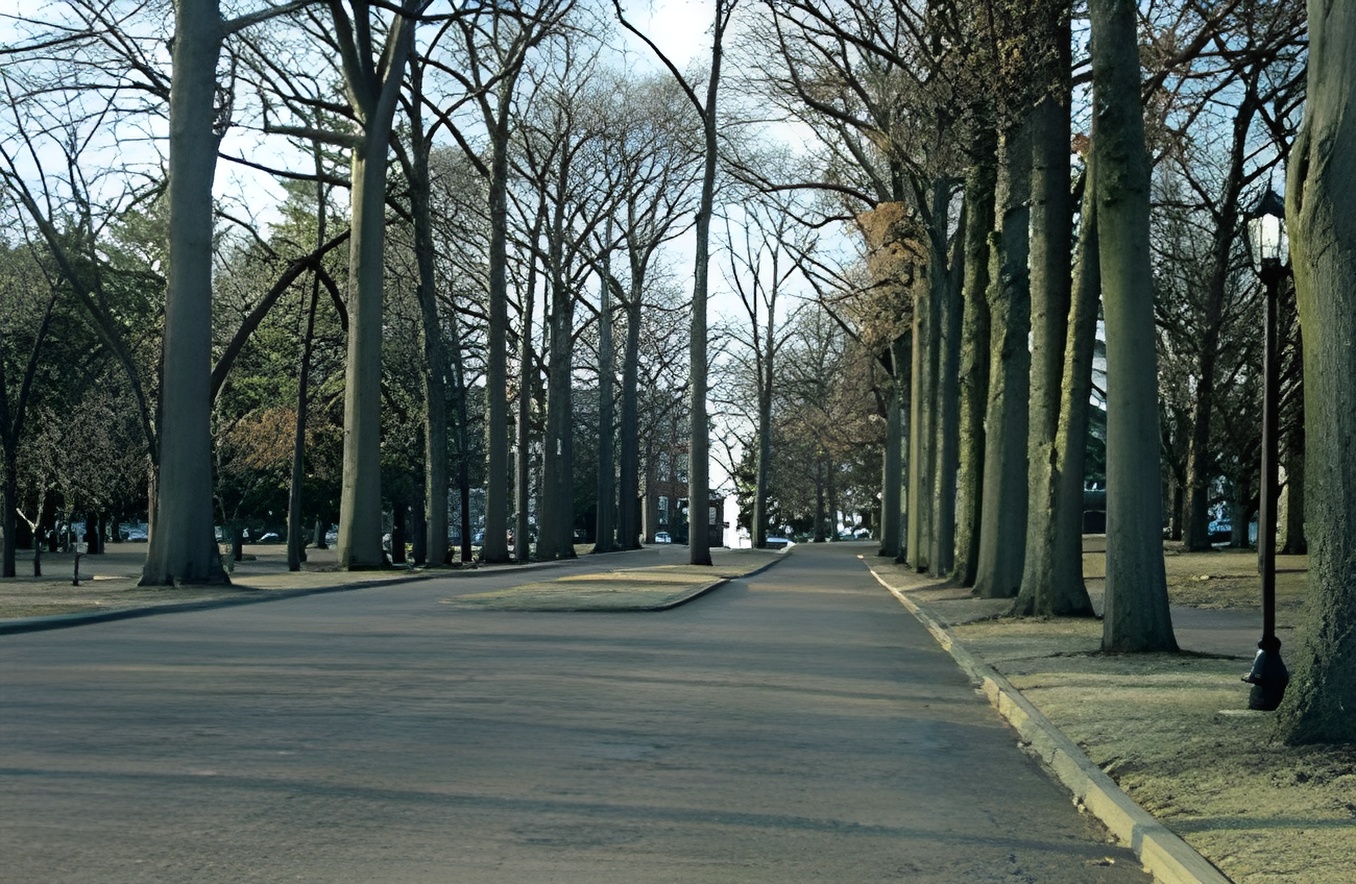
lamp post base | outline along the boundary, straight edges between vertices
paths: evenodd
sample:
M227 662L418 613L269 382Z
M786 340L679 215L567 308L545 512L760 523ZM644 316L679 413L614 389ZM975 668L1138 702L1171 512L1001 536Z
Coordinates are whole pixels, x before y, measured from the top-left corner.
M1252 685L1249 700L1249 709L1261 711L1274 711L1280 704L1289 681L1289 673L1281 658L1280 651L1280 641L1273 636L1265 637L1258 645L1259 648L1250 671L1242 680Z

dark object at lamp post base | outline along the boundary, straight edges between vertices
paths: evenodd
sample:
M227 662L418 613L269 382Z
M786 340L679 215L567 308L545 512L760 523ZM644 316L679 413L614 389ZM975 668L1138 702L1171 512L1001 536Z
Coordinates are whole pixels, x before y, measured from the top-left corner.
M1253 710L1266 711L1274 711L1280 704L1289 681L1289 673L1281 658L1280 651L1280 641L1274 637L1268 637L1261 641L1250 672L1242 680L1253 685L1249 699L1249 708Z

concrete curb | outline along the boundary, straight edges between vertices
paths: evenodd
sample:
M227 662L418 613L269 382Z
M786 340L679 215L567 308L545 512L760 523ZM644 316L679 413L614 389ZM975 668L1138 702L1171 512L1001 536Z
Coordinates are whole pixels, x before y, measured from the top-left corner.
M438 574L423 574L388 579L356 582L342 585L291 590L259 590L259 595L136 607L112 611L100 611L40 616L0 621L0 635L20 634L167 614L227 608L309 596L388 586L431 579Z
M551 606L492 609L500 612L569 613L627 614L662 612L674 609L704 596L735 580L745 580L759 575L780 563L789 550L783 550L778 553L776 558L753 570L744 574L728 577L722 577L714 581L695 585L693 589L680 596L659 604L609 608L588 606L572 607L563 607ZM474 608L466 608L462 610L474 611Z
M1076 804L1094 814L1120 842L1132 848L1147 872L1164 884L1231 884L1231 880L1183 840L1126 795L1113 780L999 673L958 644L949 630L868 564L871 575L917 618L981 688L991 703L1019 734L1024 749L1039 758L1071 793Z
M671 610L703 596L725 585L733 580L747 580L763 573L780 563L790 550L789 546L777 554L777 558L748 573L732 577L723 578L701 587L696 590L669 603L644 609L655 611Z

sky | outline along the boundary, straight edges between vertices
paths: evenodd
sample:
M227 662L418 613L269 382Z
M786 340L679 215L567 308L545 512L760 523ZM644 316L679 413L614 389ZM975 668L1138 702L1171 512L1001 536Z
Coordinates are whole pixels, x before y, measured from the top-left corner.
M626 0L622 7L629 17L651 40L683 70L700 53L703 57L709 52L710 44L709 29L711 24L713 5L712 0L662 0L652 3L645 0ZM638 39L631 38L631 43L638 52L650 52Z

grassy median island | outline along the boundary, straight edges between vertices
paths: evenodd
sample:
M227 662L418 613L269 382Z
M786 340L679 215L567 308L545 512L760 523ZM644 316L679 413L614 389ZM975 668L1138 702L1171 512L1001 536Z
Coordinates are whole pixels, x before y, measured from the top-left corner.
M710 567L687 565L674 565L569 576L550 581L528 583L504 589L443 599L443 603L463 608L505 611L647 611L668 609L689 600L733 578L741 577L766 563L760 560L751 560L744 565Z

